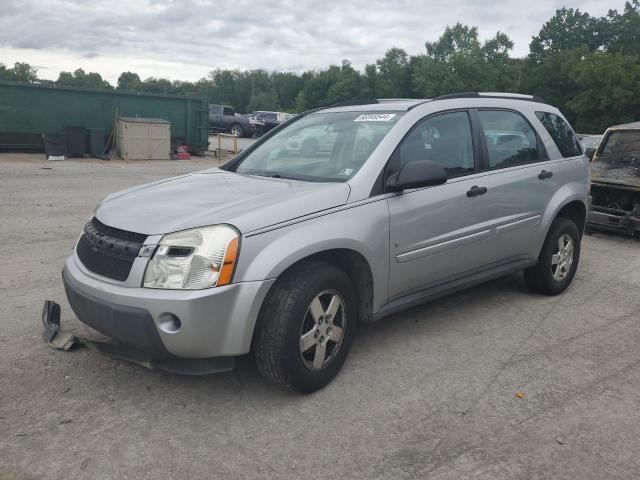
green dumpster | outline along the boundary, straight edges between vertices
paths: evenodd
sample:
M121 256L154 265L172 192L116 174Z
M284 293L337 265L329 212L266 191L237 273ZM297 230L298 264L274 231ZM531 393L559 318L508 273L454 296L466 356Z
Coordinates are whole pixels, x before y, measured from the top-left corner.
M105 144L105 136L106 132L104 129L92 128L88 129L89 143L89 152L92 157L99 158L104 154Z
M129 117L163 118L171 123L171 144L176 145L188 145L191 152L205 152L208 148L208 107L206 99L197 97L130 92L111 90L96 90L50 85L28 84L0 81L0 149L43 149L43 133L63 133L65 126L76 126L85 128L101 129L109 133L113 130L116 116Z

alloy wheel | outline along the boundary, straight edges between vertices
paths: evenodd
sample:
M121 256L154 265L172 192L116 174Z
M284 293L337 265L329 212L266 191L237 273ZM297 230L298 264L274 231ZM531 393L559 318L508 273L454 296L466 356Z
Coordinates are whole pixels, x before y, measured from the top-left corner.
M333 290L325 290L316 295L309 306L302 323L299 345L300 354L306 368L316 371L321 370L334 358L340 347L344 336L347 318L346 313L345 302L339 293Z
M563 234L558 239L555 252L552 257L551 263L552 275L555 281L560 282L566 278L571 270L571 267L573 263L574 251L574 245L571 236L567 234Z

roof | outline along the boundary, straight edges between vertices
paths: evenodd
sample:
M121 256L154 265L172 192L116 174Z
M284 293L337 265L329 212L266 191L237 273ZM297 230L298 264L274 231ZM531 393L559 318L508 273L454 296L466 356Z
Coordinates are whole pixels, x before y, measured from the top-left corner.
M617 125L609 127L608 130L640 130L640 121L636 122L634 122L630 123Z
M156 118L131 117L122 117L122 116L117 119L125 122L132 123L147 123L166 124L170 124L170 122L164 119Z
M500 92L465 92L463 93L455 93L444 95L430 99L385 99L373 100L370 102L362 101L346 102L330 106L321 111L330 113L344 111L407 111L420 104L450 100L493 100L504 100L526 102L533 102L546 105L543 99L537 96L514 93Z

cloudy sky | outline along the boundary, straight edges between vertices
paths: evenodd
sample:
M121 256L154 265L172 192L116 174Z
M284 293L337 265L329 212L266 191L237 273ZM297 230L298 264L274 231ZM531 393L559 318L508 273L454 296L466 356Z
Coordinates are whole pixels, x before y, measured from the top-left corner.
M41 78L56 79L61 69L71 71L77 68L98 72L114 84L121 71L135 71L143 78L152 76L196 81L215 68L259 68L298 71L340 62L346 58L359 68L381 56L392 46L402 47L412 54L424 51L424 41L437 39L446 26L459 22L478 26L482 38L493 36L498 29L508 34L515 43L514 56L526 56L531 36L537 33L544 22L563 6L579 8L597 16L604 15L610 7L622 11L624 0L540 0L524 2L520 0L416 0L412 1L364 0L268 1L155 0L0 0L0 62L11 65L17 61L25 61L38 67Z

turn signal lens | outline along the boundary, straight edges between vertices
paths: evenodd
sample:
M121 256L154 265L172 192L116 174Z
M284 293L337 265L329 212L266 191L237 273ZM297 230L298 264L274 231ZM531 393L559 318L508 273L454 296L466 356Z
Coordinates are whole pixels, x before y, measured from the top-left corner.
M226 285L230 283L234 272L237 255L239 241L237 237L230 241L227 247L222 266L219 276L217 284L219 286Z

